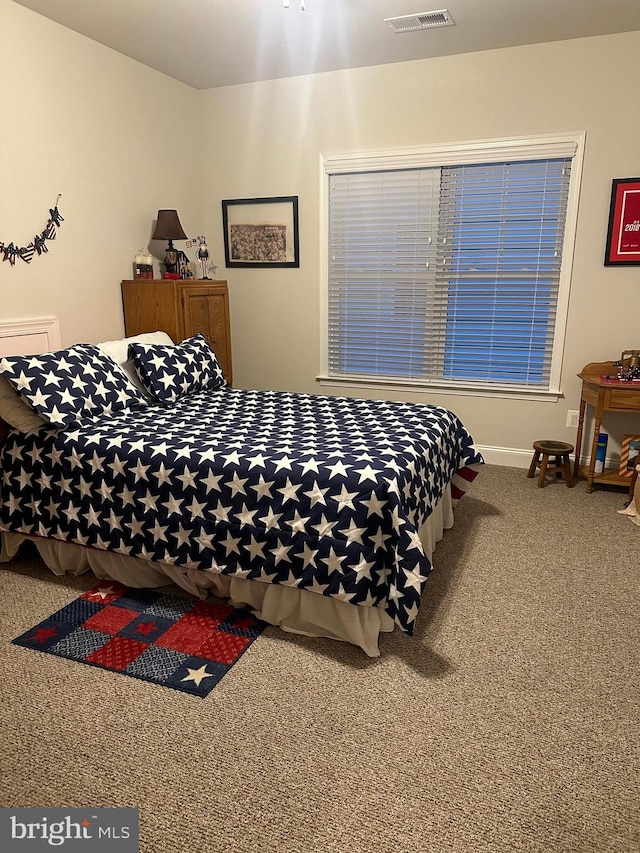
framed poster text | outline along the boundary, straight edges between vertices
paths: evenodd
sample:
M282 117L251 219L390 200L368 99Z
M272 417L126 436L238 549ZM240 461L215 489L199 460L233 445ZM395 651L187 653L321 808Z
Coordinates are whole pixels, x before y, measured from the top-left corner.
M635 178L614 179L612 183L612 189L605 257L604 262L605 266L618 265L640 265L640 177Z

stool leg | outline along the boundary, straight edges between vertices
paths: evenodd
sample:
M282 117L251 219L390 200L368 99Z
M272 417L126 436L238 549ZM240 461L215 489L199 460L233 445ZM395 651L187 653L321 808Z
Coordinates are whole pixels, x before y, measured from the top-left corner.
M537 469L540 457L540 451L535 451L527 474L527 478L533 478Z
M564 458L559 455L555 457L555 475L556 479L561 479L563 471L564 463Z
M564 455L564 466L565 478L567 487L572 488L573 486L573 480L570 462L569 458L569 454Z
M549 459L549 455L546 453L542 453L542 457L540 469L540 474L538 482L538 487L541 488L545 486L546 475L547 471L547 467Z

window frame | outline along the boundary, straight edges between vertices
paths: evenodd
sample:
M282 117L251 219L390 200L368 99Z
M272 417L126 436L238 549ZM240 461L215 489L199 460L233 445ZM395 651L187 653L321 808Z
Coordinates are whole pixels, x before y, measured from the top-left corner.
M586 133L581 131L530 136L470 141L448 144L346 152L324 153L320 155L321 204L320 231L321 262L320 275L320 371L316 378L319 384L329 386L359 386L386 390L435 391L439 393L517 399L557 400L561 395L561 379L577 223L578 207ZM328 192L330 176L341 173L406 169L552 158L570 157L572 161L567 206L562 261L558 289L558 300L548 389L513 389L499 386L492 388L471 382L451 384L438 380L394 379L330 374L328 368L328 277L329 273L328 252Z

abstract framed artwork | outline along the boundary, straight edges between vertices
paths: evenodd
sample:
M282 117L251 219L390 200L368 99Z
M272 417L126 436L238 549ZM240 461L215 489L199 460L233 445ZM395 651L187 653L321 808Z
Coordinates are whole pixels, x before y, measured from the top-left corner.
M298 196L285 196L280 197L222 200L222 207L225 253L225 266L230 267L262 267L299 268Z
M634 470L634 459L640 455L640 435L625 434L622 438L620 462L619 475L625 477L632 477Z
M635 178L613 179L610 207L608 228L604 266L621 265L640 265L640 176Z

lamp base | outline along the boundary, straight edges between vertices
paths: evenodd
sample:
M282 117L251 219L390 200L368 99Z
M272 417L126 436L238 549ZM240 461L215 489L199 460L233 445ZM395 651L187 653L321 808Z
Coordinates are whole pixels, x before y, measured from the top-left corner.
M165 254L164 261L165 272L169 272L173 273L177 271L178 251L174 249L172 244L170 240L170 244Z

